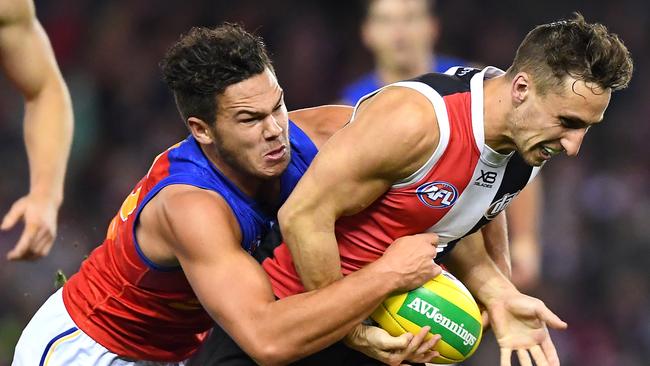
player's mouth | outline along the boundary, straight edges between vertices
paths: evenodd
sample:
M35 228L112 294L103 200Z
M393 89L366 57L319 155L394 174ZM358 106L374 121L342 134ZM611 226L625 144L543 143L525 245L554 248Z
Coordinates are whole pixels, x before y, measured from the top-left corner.
M281 161L284 159L287 153L287 149L286 145L283 144L283 145L264 154L264 158L269 162L274 163Z
M541 153L542 157L544 160L548 160L554 156L559 154L565 150L562 148L556 149L546 145L542 145L540 148Z

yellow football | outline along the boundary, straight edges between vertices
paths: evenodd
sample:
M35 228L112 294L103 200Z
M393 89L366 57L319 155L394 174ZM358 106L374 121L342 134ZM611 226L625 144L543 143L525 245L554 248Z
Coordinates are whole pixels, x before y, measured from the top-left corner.
M439 352L440 356L434 359L433 363L446 364L460 362L471 356L481 342L482 330L481 313L475 300L465 286L450 273L443 270L442 274L429 281L422 286L409 292L389 297L375 310L371 316L380 326L393 336L398 336L407 332L417 334L421 328L427 325L431 327L427 340L435 334L440 334L442 338L437 343L434 349Z

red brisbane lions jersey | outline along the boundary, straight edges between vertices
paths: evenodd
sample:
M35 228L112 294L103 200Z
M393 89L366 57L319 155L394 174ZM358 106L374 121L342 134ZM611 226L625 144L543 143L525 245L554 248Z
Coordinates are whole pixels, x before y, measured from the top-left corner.
M243 192L214 166L204 154L196 139L189 137L158 155L148 172L133 189L110 224L105 241L93 251L63 288L63 299L67 312L78 327L94 340L112 352L129 359L150 361L177 362L187 359L198 349L214 322L199 302L180 266L167 267L154 263L141 251L135 232L142 209L164 188L173 184L182 184L216 192L227 202L237 220L242 237L241 247L252 255L274 222L254 200ZM305 133L289 120L289 134L291 146L291 161L281 178L283 202L318 151ZM214 238L217 251L219 238Z
M190 185L219 193L228 203L236 214L242 233L242 248L253 251L260 236L270 220L255 209L255 204L223 176L203 154L197 142L191 136L162 153L156 158L149 171L133 189L110 224L105 241L93 251L82 264L79 272L72 276L63 288L63 300L67 311L77 326L95 341L118 355L137 360L176 362L184 360L197 350L214 323L198 301L180 266L168 267L159 265L148 259L140 249L135 233L140 212L153 197L165 187L174 184Z
M489 67L481 71L469 68L452 68L445 74L426 74L413 80L395 83L391 86L410 88L422 93L432 104L437 117L440 133L439 144L427 162L409 177L397 182L382 196L366 209L354 215L340 218L336 223L335 229L344 274L348 274L379 258L389 245L399 237L430 231L439 235L438 259L450 251L459 239L474 232L499 214L537 173L539 169L528 166L518 154L503 155L494 151L484 143L483 100L483 79L503 74L499 69ZM263 265L271 278L276 296L283 297L304 291L291 259L290 252L284 243L273 250L273 256L264 260ZM361 99L358 105L382 89Z

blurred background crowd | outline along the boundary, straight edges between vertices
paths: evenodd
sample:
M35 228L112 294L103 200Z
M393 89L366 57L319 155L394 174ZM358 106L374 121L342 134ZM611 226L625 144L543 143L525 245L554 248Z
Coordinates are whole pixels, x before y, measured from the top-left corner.
M226 20L239 22L266 39L289 110L339 101L344 86L373 68L372 55L363 47L359 33L362 5L355 1L241 0L237 1L181 0L36 0L37 13L48 34L72 95L75 114L75 134L56 244L49 256L36 262L7 262L3 255L14 246L21 228L0 235L0 366L9 365L20 330L54 289L55 271L60 269L68 275L76 272L83 257L103 240L107 225L125 197L158 153L186 136L186 130L165 87L157 65L168 46L193 25L216 25ZM615 93L602 125L590 130L578 159L556 158L543 170L542 278L528 291L540 297L570 325L568 331L553 334L562 362L565 366L647 366L650 359L650 129L650 48L646 39L650 31L650 3L642 0L590 1L567 0L560 2L454 0L436 2L441 29L436 45L436 52L507 69L522 38L535 25L570 16L577 9L590 21L600 21L622 37L635 59L635 73L629 89ZM5 79L0 79L0 153L4 166L0 180L0 212L5 213L13 201L28 190L28 171L22 136L22 101ZM496 365L498 358L497 347L489 338L467 365Z

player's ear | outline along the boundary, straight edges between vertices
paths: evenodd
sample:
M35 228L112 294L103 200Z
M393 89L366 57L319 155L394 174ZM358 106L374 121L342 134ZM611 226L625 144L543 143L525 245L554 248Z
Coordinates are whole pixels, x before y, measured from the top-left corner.
M194 138L201 144L212 144L214 141L214 137L212 131L207 123L201 119L196 117L189 117L187 120L187 124L190 131Z
M514 77L511 84L511 93L514 103L518 105L524 102L528 96L528 95L531 90L532 85L529 73L523 72L518 72Z

